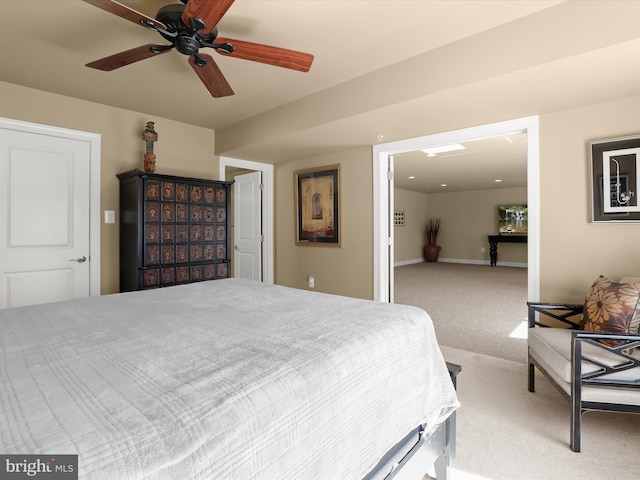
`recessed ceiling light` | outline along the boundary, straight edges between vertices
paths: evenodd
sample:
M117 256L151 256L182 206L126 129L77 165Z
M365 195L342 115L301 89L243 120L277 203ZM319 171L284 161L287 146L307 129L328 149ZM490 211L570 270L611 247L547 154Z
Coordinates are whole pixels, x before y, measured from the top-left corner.
M429 148L420 150L430 156L434 156L439 153L443 153L447 152L461 150L465 150L463 149L467 148L460 144L450 144L452 145L447 145L436 147Z
M409 176L408 179L414 179L417 177L413 176Z
M443 187L445 187L449 186L445 183L444 183L439 186Z
M376 137L377 141L380 141L384 139L384 135L380 134L379 133Z
M501 179L497 179L493 181L496 183L500 183L503 181Z

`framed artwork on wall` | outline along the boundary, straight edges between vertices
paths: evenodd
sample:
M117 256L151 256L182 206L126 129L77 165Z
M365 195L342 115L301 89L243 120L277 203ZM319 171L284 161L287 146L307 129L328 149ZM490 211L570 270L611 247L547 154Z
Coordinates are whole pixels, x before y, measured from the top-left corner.
M640 223L640 206L638 195L640 188L640 136L593 141L589 142L590 164L591 222L596 223L606 222L617 223Z
M339 179L340 169L339 165L294 171L294 180L296 229L295 244L303 246L323 246L340 247L340 183Z
M513 234L528 235L528 209L527 205L498 205L498 234Z

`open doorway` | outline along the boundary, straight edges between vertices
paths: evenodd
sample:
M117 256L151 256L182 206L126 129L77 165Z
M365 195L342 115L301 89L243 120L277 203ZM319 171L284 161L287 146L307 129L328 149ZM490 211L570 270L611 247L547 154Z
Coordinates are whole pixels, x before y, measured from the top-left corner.
M529 220L527 252L528 264L528 298L533 301L539 297L539 195L538 120L536 116L518 119L394 142L373 146L374 192L374 299L386 302L394 302L394 279L393 222L394 202L393 193L394 155L406 152L481 139L518 133L525 133L527 140L527 199Z
M261 182L261 191L260 222L262 230L261 265L261 277L263 282L268 283L274 283L274 192L274 172L273 165L227 157L220 157L219 172L219 178L222 180L231 180L233 176L240 173L245 174L248 172L260 172ZM234 209L239 207L244 208L240 202L238 205L233 205Z

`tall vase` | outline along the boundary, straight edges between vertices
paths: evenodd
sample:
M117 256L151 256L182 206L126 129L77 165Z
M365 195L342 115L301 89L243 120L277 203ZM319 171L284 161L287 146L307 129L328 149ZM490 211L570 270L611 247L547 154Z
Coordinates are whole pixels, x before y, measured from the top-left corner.
M432 244L431 244L424 246L424 252L425 258L427 262L437 262L441 248L440 246Z

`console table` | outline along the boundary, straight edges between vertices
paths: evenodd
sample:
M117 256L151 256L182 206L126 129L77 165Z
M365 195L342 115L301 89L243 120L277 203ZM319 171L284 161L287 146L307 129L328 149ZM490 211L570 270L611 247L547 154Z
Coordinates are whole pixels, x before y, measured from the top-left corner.
M488 238L490 249L490 254L491 266L495 266L497 264L498 248L498 242L509 243L527 243L528 238L527 235L513 234L500 234L498 235L489 235Z

